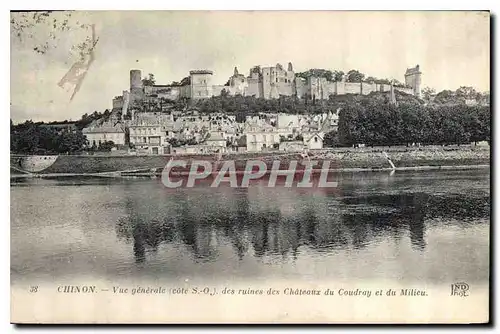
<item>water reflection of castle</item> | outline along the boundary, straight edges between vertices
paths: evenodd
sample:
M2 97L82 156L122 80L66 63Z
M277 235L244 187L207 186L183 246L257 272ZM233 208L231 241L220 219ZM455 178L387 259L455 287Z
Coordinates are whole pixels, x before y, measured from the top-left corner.
M400 241L408 237L412 247L417 250L424 250L426 246L425 237L425 220L428 207L429 196L424 194L373 195L365 197L356 196L337 198L325 196L309 201L295 195L291 192L280 200L285 201L296 200L292 203L295 208L293 212L282 211L274 198L255 203L255 196L251 189L225 189L226 193L214 193L214 189L206 189L207 193L201 192L197 195L180 192L168 195L168 203L162 203L167 197L155 193L146 201L129 200L127 206L130 214L119 221L116 226L118 237L132 241L134 253L137 262L144 262L148 252L156 252L163 243L187 248L192 256L198 261L213 261L218 255L220 245L230 245L238 258L242 259L246 256L262 257L269 256L284 260L298 257L303 247L316 252L326 252L336 249L352 250L365 248L369 245L389 238Z

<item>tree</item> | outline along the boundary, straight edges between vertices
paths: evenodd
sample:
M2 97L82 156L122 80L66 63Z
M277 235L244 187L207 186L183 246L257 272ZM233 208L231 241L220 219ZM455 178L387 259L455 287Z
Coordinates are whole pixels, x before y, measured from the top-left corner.
M432 98L435 93L435 89L428 87L426 87L422 89L421 92L422 99L428 103L431 102Z
M11 131L11 151L15 153L30 154L65 153L73 153L81 151L87 144L86 138L80 130L71 132L54 130L55 129L42 122L34 124L31 120L24 123L12 126Z
M110 152L113 147L115 147L115 145L113 141L106 141L104 142L99 144L98 151Z
M333 77L334 81L338 82L342 81L345 73L342 71L334 71L333 73Z
M347 81L350 82L362 82L365 76L365 75L357 70L350 70L347 74Z
M312 77L325 78L329 81L334 81L334 72L324 69L310 69L304 72L295 73L297 77L300 77L306 79Z
M457 102L456 97L454 92L450 90L443 90L437 94L434 100L435 103L442 104L446 104L455 103Z
M463 98L464 100L469 99L467 100L472 100L479 99L477 98L481 95L472 87L462 86L461 87L457 89L455 93L458 98Z
M150 73L147 75L149 76L142 79L142 82L144 86L151 86L155 85L156 81L155 82L154 74Z
M189 76L184 78L183 78L180 83L181 87L182 86L190 85L191 83L190 77Z
M404 84L403 83L396 79L393 79L391 80L393 85L399 87L403 87L406 85Z
M336 147L338 144L338 132L336 131L331 131L327 133L326 133L324 137L324 146L329 147Z

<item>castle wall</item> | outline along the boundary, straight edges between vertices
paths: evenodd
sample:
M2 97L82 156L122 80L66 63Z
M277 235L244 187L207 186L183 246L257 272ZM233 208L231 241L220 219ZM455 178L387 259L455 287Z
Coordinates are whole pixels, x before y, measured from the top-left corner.
M361 85L362 94L364 95L368 95L373 92L375 92L377 91L377 87L375 83L362 82Z
M273 80L273 76L271 74L271 68L269 67L265 67L267 68L262 68L262 88L263 98L267 99L271 97L271 81Z
M345 93L345 82L335 82L335 94L338 95L344 95Z
M328 99L330 96L331 95L335 95L336 93L336 83L334 82L325 81L323 93L324 99Z
M278 95L292 96L294 93L294 87L292 82L286 82L288 83L282 82L281 82L277 84Z
M179 96L182 98L190 98L191 96L191 87L190 85L186 85L184 86L180 86L179 92L180 92Z
M306 80L305 80L301 78L296 78L295 81L295 85L296 93L298 98L303 98L308 92L308 86Z
M325 78L310 77L308 80L308 93L312 98L321 99L323 95L322 89L323 89L324 82L326 82L326 80L321 80Z
M345 90L344 94L360 94L361 92L361 83L359 83L345 82Z
M175 87L170 87L166 89L157 92L159 98L164 98L170 100L177 100L181 95L181 87L177 86L173 86Z
M256 78L248 78L247 81L248 85L246 89L245 94L247 96L254 96L257 98L261 97L262 85L259 84L259 80L258 77Z
M414 93L414 89L412 88L398 87L394 87L395 90L406 93L406 94L410 94L413 95Z
M115 109L122 109L123 105L123 97L121 96L117 96L119 97L115 97L112 101L112 108Z
M378 89L379 87L378 91L383 92L389 92L391 88L391 85L389 84L379 84L378 87L379 85Z
M230 84L232 95L236 95L239 94L244 95L247 89L248 85L247 78L246 79L244 75L233 75L230 79Z
M231 88L230 86L218 85L213 85L212 88L212 92L213 96L220 96L223 89L227 89L225 90L228 91L230 95L235 95L231 93Z

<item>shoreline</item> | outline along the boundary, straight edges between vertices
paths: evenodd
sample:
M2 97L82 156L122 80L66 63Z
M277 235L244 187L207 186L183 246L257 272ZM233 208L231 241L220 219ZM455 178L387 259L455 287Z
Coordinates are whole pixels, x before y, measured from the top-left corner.
M172 168L169 175L176 176L189 176L192 164L201 161L208 162L215 174L222 168L223 163L229 161L234 162L234 170L237 175L244 175L248 161L258 161L265 164L267 174L271 171L275 163L279 162L280 173L285 173L289 168L297 174L304 173L307 162L316 162L316 166L312 170L312 175L324 169L334 173L349 172L400 171L419 170L440 170L490 168L491 164L490 147L461 146L449 147L428 146L428 147L387 147L335 149L326 149L310 151L305 156L299 152L251 152L235 155L228 154L223 156L213 155L152 155L146 156L98 155L23 156L11 155L10 161L11 179L22 178L49 177L120 177L159 176L170 161L182 161L184 165L177 165ZM295 169L293 163L297 163Z
M452 170L467 170L490 169L491 165L481 164L477 164L475 165L456 165L430 166L417 166L397 167L394 169L389 167L385 168L342 168L328 169L328 173L346 173L369 172L386 172L409 171L429 171ZM68 177L122 178L129 179L153 177L161 177L162 172L140 173L105 172L103 173L64 173L42 174L11 174L10 179L15 179L53 178ZM186 177L190 175L190 172L173 172L169 175L179 177ZM311 169L311 174L316 175L321 173L322 169ZM234 174L239 175L251 174L253 172L237 171ZM303 174L303 170L298 170L291 173L295 174ZM280 174L283 175L287 173L281 169ZM269 170L263 175L270 175ZM212 172L211 175L217 174L219 172Z

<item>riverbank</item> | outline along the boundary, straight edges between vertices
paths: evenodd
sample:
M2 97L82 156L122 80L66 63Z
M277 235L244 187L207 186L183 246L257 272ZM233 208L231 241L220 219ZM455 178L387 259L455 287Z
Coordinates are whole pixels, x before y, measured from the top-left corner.
M280 169L288 169L290 162L294 160L299 162L297 170L305 168L300 162L306 160L317 161L320 169L324 161L329 161L329 168L334 171L351 171L388 170L392 169L385 152L398 170L416 169L471 168L475 166L486 169L490 164L490 146L477 146L467 145L463 146L389 147L359 148L341 148L317 150L309 152L309 158L305 158L298 153L274 152L247 153L241 154L224 154L218 164L222 165L222 161L233 160L237 171L244 171L248 160L259 160L264 162L269 170L275 161L280 161ZM123 172L136 175L153 174L158 174L171 159L186 161L186 168L175 167L174 171L181 174L189 172L191 162L199 159L216 163L219 157L213 155L164 155L148 156L74 155L61 155L48 164L44 157L29 157L11 156L11 177L16 177L20 175L30 176L34 174L43 175L81 175ZM44 163L48 165L33 173L25 173L28 167Z

